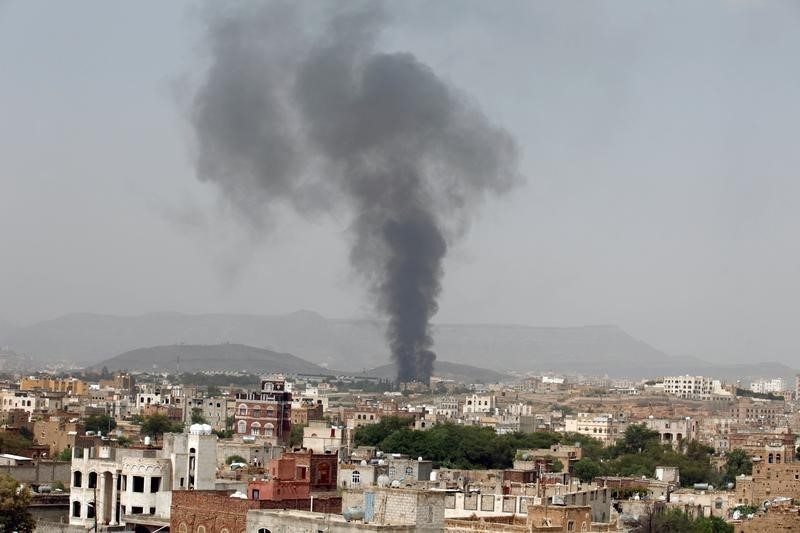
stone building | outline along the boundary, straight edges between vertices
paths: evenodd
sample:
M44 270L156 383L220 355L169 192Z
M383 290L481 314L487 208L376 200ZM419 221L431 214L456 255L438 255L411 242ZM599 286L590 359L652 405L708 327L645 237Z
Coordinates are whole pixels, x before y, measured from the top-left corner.
M800 463L777 463L771 464L758 462L753 465L752 476L744 476L737 478L735 490L737 504L750 505L759 505L765 501L778 497L783 497L795 499L800 499Z
M353 489L344 492L342 502L343 509L359 507L364 511L363 523L389 524L403 526L415 526L417 531L441 531L444 523L444 503L445 493L441 491L434 491L384 487L373 487L368 489L360 490Z
M698 432L698 422L690 417L674 418L657 418L651 416L641 421L649 429L658 432L662 443L670 445L674 448L680 448L683 443L692 441L696 439Z
M118 448L113 441L85 438L78 438L73 449L71 471L72 485L70 493L70 524L85 527L95 524L95 519L99 525L115 525L129 523L144 523L162 525L168 522L173 491L194 489L201 490L214 489L216 473L216 436L212 435L209 426L193 426L189 434L165 434L163 448Z
M270 375L261 380L260 390L236 394L235 426L236 434L245 435L262 436L274 444L289 445L291 433L291 415L292 393L285 390L285 379L280 375Z
M749 456L755 460L770 464L775 463L795 463L795 435L787 429L783 431L739 430L728 435L728 445L731 450L742 449Z

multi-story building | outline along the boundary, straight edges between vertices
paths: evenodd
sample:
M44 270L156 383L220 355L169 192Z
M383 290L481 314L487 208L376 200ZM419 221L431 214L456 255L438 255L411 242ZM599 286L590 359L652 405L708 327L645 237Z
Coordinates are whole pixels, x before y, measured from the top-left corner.
M44 409L44 401L41 394L33 391L5 390L0 392L0 412L8 412L12 410L21 410L27 412L29 416L33 413Z
M291 433L291 414L292 394L285 390L285 378L281 375L270 375L261 380L260 390L236 394L235 429L238 434L260 436L276 444L289 445Z
M38 390L54 392L61 392L71 396L86 395L89 391L89 387L87 383L81 380L74 378L54 379L27 377L20 380L20 390Z
M698 432L698 422L690 417L686 417L674 419L664 418L656 418L651 416L641 421L649 429L658 432L661 442L672 446L678 448L685 442L689 442L696 439Z
M211 490L215 488L216 466L216 437L211 432L210 426L198 426L191 427L190 434L165 434L163 448L116 448L113 442L87 438L79 438L73 448L70 499L70 524L78 526L137 524L166 525L169 521L172 492L182 490Z
M770 393L779 393L785 390L785 381L781 378L775 378L771 379L762 379L754 381L750 383L750 390L753 392L765 394Z
M740 449L744 451L754 460L770 464L791 463L795 462L795 435L787 430L782 432L770 430L753 430L739 429L728 435L728 443L730 451Z
M601 414L589 413L577 413L577 415L565 418L565 431L590 436L608 445L614 443L619 436L621 427L615 420L613 415L608 413Z
M716 396L722 396L730 394L724 390L720 380L702 376L695 376L685 375L683 376L674 376L664 377L663 383L665 393L676 397L697 400L710 400Z
M185 422L190 422L194 413L198 413L203 419L217 431L227 429L227 422L230 417L234 416L237 404L234 398L229 398L225 396L214 396L212 397L200 397L188 398L185 400L183 417Z
M467 396L463 405L463 414L475 414L479 413L490 414L494 414L496 407L496 395L483 395L473 394L468 396Z
M730 416L736 420L737 424L745 426L766 427L774 427L782 424L785 418L785 404L784 400L770 400L758 398L743 397L739 397L731 405L730 412Z

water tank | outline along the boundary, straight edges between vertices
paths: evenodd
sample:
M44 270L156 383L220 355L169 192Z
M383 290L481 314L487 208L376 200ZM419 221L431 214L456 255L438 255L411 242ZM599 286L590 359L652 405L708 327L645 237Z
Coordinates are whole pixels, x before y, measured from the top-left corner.
M150 446L151 442L151 437L149 436L145 436L144 441L144 445L146 446Z
M383 474L377 477L377 485L380 487L386 487L389 485L390 481L389 477L387 475Z
M393 480L391 483L391 487L395 488L399 488L401 486L401 482L398 480Z
M435 482L438 480L438 471L434 470L432 470L430 474L429 479L430 481Z

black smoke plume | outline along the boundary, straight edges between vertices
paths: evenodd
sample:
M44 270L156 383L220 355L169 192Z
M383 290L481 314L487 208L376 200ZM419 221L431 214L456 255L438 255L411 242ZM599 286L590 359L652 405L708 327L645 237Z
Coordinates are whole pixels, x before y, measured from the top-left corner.
M517 182L517 147L508 133L492 125L467 99L411 54L377 52L377 40L386 20L379 3L337 4L338 13L309 12L310 3L241 3L221 8L210 6L207 35L210 54L208 70L194 96L191 116L198 147L197 172L200 179L216 183L231 204L262 229L269 224L270 206L286 204L302 214L312 214L344 206L353 212L351 264L367 283L379 311L388 317L387 337L400 381L428 381L435 361L430 321L437 311L448 241L459 237L486 194L504 192Z

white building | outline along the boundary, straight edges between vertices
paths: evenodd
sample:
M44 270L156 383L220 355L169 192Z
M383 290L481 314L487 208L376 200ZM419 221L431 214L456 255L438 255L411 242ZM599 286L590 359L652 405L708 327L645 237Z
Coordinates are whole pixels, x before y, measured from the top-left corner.
M495 412L496 404L496 397L493 395L482 395L472 394L474 395L467 396L462 411L465 414L484 413L491 414Z
M769 393L780 393L787 389L784 379L780 378L774 378L767 380L761 379L750 383L750 390L753 392L766 394Z
M723 389L720 380L702 376L686 376L675 376L665 377L663 382L665 393L676 397L697 400L709 400L716 396L726 396L730 394Z
M620 428L616 425L612 414L577 413L577 415L565 418L565 431L589 436L601 441L605 444L611 444L617 440Z
M209 426L194 425L189 434L165 434L162 449L144 448L117 448L108 441L96 441L91 445L81 445L80 440L74 445L72 458L69 521L72 526L92 527L96 520L98 525L124 525L127 519L137 521L143 520L169 521L172 490L215 490L217 437L212 434Z

